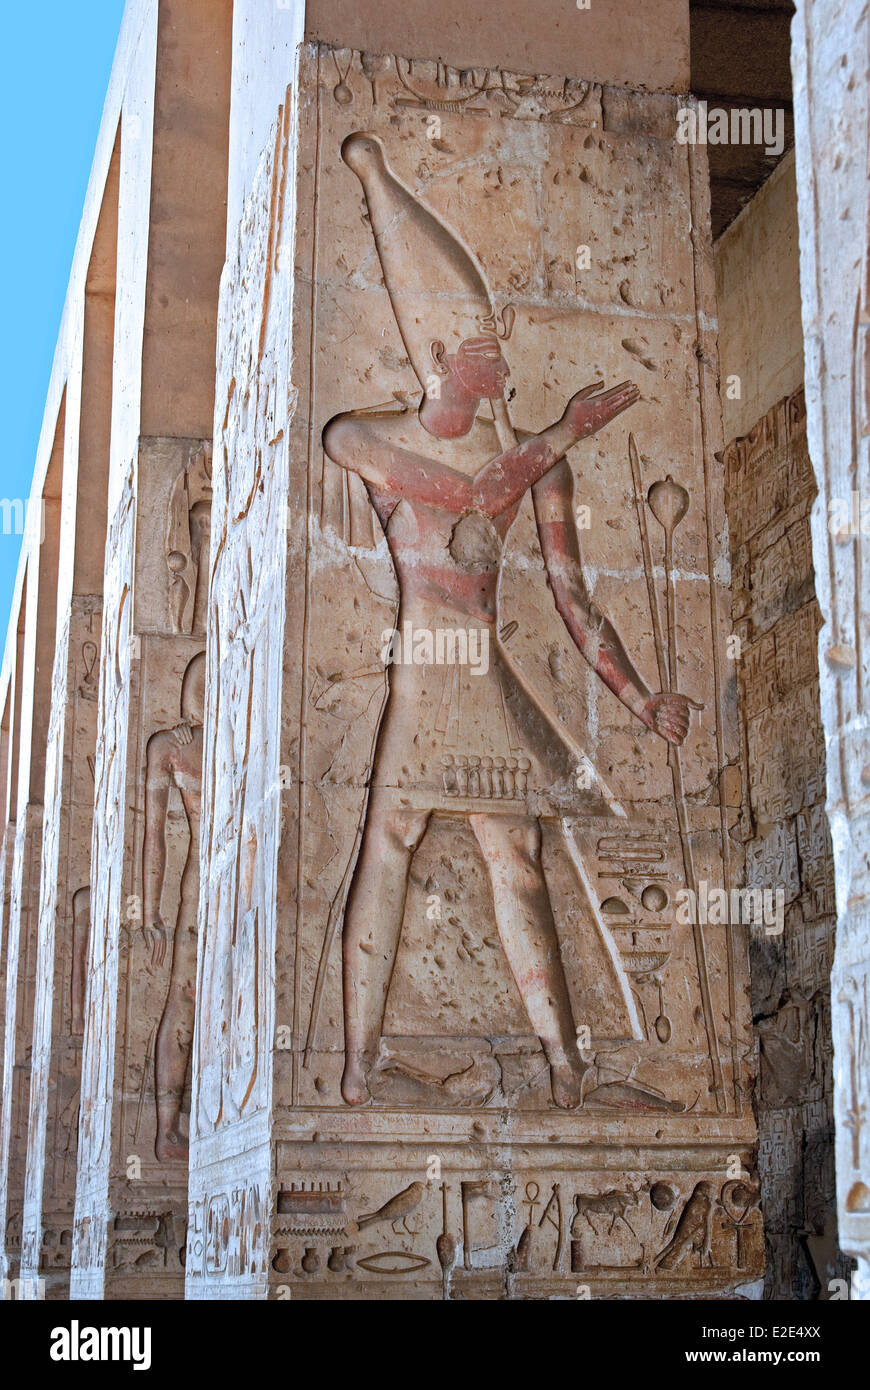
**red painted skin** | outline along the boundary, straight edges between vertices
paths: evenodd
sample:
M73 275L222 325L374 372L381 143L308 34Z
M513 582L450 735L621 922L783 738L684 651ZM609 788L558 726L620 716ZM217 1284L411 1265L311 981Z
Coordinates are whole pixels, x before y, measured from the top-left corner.
M430 350L440 389L426 393L416 417L390 412L340 415L325 428L323 443L329 458L362 477L386 533L405 606L433 604L486 623L495 623L500 560L476 566L472 572L450 565L443 539L464 514L482 513L503 543L526 493L531 489L541 547L556 607L577 647L611 691L657 734L676 745L686 737L692 700L678 694L651 694L611 624L596 608L586 588L573 512L573 478L565 456L570 447L595 433L640 398L636 386L627 382L604 392L598 382L575 394L559 421L471 471L478 449L487 449L493 428L476 419L481 400L503 398L509 372L497 339L491 335L465 340L454 357L436 340ZM471 814L470 822L490 870L498 926L511 969L548 1059L554 1101L567 1109L580 1103L584 1065L578 1053L567 987L561 967L551 906L540 863L540 826L533 817ZM344 929L345 1059L342 1093L349 1104L368 1100L367 1073L374 1061L401 924L411 858L426 829L428 811L391 811L374 787L347 906ZM458 441L450 456L469 465L468 474L437 457L448 441ZM399 503L409 504L410 514L400 528L388 525Z
M491 460L471 478L445 464L383 441L380 447L373 421L350 414L334 418L324 433L324 449L335 462L358 473L365 481L383 527L402 499L458 517L475 510L490 518L504 539L525 494L532 487L540 542L556 607L579 651L587 656L593 631L597 638L596 672L619 699L632 689L646 697L642 708L631 707L641 720L670 743L680 744L687 734L691 702L685 696L649 693L610 623L599 613L586 589L577 534L572 514L572 476L564 457L568 448L595 433L640 398L636 386L626 382L601 394L599 382L576 393L555 425ZM464 341L455 357L445 357L441 343L433 343L433 362L445 375L438 397L425 396L419 417L424 429L439 439L457 439L469 432L483 398L501 398L510 371L494 338L484 337ZM481 576L461 575L417 562L408 565L396 551L392 552L403 593L448 598L470 616L494 619L497 572L481 587ZM554 521L546 513L555 509L560 515Z

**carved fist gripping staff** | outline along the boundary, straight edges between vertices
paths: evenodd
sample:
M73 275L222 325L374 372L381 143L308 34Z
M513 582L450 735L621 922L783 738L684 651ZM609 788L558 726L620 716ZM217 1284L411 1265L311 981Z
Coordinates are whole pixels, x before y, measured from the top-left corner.
M625 815L601 779L580 796L574 775L578 755L567 732L536 703L504 652L499 636L498 593L504 544L525 495L531 491L538 534L556 608L580 653L622 703L670 743L680 743L688 727L688 700L665 687L659 695L649 692L613 626L597 608L586 587L573 512L573 478L565 455L572 446L596 433L640 399L630 381L606 390L598 381L573 395L560 418L538 434L517 437L503 398L510 369L501 352L515 321L510 305L498 315L479 265L459 240L390 170L379 140L354 133L342 145L342 156L362 184L381 269L402 339L423 391L418 409L388 405L337 415L323 431L324 452L336 465L361 477L385 533L400 590L398 622L419 629L480 629L492 656L486 673L414 664L393 664L349 881L343 928L345 1055L342 1095L349 1105L367 1102L402 924L412 860L433 813L464 817L486 863L496 926L511 973L549 1065L553 1100L568 1109L583 1100L585 1076L541 853L543 816L567 836L565 813L583 803L591 814ZM606 956L617 1040L643 1038L628 979L612 951ZM522 783L505 774L461 787L447 781L466 755L493 768L523 767ZM587 876L578 870L578 887L590 936L607 937ZM339 922L338 912L328 921L312 1007L306 1057L314 1037L326 956ZM651 1092L629 1085L599 1088L608 1103L657 1104ZM492 421L479 413L484 399L492 402ZM568 857L577 870L577 849L565 844Z

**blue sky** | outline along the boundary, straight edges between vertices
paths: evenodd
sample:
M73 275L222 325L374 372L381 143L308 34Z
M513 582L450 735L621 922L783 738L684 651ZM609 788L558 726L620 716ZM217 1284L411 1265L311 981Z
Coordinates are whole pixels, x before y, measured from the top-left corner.
M5 329L0 337L0 416L3 426L0 454L0 498L26 498L29 493L45 398L82 207L125 0L87 0L81 5L65 0L41 0L37 5L17 3L4 8L4 65L0 85L0 128L3 134L3 214L0 218L0 291ZM5 635L20 550L20 536L3 534L0 527L0 630Z

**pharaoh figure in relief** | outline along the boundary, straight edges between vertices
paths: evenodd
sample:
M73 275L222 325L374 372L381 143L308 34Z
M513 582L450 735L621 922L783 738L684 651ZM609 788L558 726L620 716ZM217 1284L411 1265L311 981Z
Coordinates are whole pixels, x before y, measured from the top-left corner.
M154 1064L157 1117L156 1157L162 1161L187 1157L187 1142L180 1129L184 1090L190 1061L194 1021L199 879L199 843L205 690L205 653L199 653L189 662L183 678L181 694L181 723L173 729L152 734L147 749L143 862L143 907L145 935L152 952L152 966L162 966L170 940L172 944L170 980L165 1004L155 1040ZM178 789L187 821L190 841L181 878L179 907L174 929L165 922L160 907L167 867L167 814L171 787Z
M645 1092L625 1082L590 1089L563 967L541 850L543 820L556 824L575 870L588 933L606 936L587 871L567 830L567 814L624 815L603 781L563 727L541 709L508 658L499 618L499 590L505 541L525 495L531 489L537 532L556 609L577 649L618 700L667 743L680 745L688 730L692 700L678 693L653 693L639 674L613 625L596 607L584 581L567 450L600 430L640 398L629 381L606 390L597 382L578 391L550 427L537 434L514 433L505 396L510 370L502 349L515 321L510 305L498 313L477 260L452 231L394 175L378 139L355 132L342 145L342 158L361 182L382 271L401 336L424 393L418 403L351 410L332 419L324 431L324 451L335 464L361 477L385 533L400 589L396 644L390 644L389 692L376 744L363 831L344 916L343 955L345 1054L342 1095L349 1105L367 1102L402 925L412 860L433 814L465 817L486 863L498 935L523 1004L548 1061L553 1102L569 1110L607 1089L606 1103L642 1108ZM609 950L610 992L623 1014L623 1037L642 1037L635 1002L615 950Z

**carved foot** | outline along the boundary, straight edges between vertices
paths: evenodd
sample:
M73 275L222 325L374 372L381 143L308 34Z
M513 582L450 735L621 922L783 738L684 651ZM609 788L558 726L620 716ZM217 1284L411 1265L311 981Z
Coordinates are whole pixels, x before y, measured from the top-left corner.
M572 1067L567 1061L560 1063L551 1063L550 1069L551 1075L551 1087L553 1099L556 1105L565 1109L575 1109L581 1104L582 1097L583 1071Z
M669 1100L661 1094L626 1081L605 1083L589 1091L585 1099L588 1104L599 1105L628 1110L648 1110L672 1113L683 1113L687 1108L683 1102Z
M348 1105L362 1105L371 1099L366 1080L367 1069L361 1056L354 1054L347 1054L341 1085L342 1097Z
M189 1151L187 1143L175 1133L158 1135L155 1145L155 1153L158 1160L162 1162L181 1159L187 1161L189 1157Z

